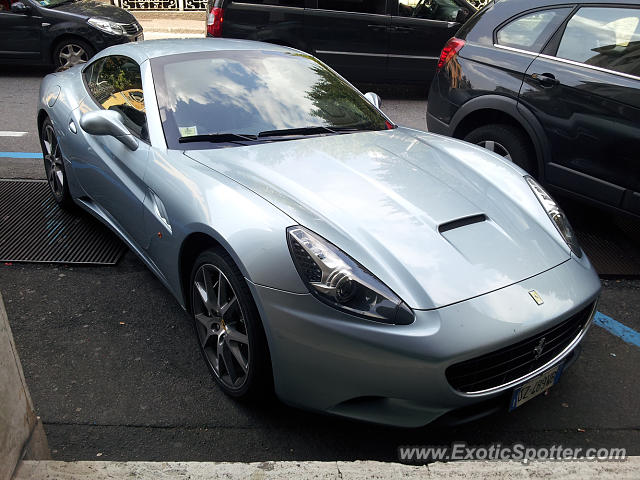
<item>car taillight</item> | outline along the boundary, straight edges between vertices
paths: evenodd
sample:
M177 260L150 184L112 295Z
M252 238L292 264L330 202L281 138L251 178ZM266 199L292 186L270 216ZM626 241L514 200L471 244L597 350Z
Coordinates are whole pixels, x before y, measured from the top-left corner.
M441 52L438 63L437 68L438 71L452 59L462 48L465 44L466 41L453 37L448 40Z
M223 9L218 7L211 8L211 10L207 18L207 33L214 37L222 37Z

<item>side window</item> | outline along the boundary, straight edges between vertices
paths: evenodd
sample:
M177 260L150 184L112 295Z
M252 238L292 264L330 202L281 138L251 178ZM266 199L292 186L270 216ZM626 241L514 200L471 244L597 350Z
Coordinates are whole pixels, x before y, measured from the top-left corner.
M120 56L109 56L98 60L89 66L83 73L90 92L94 98L104 109L118 111L123 115L125 125L135 135L144 140L148 140L148 135L140 69L137 63L128 57Z
M529 51L539 53L552 35L558 28L570 12L572 8L560 8L554 9L539 11L519 17L499 29L496 36L497 44Z
M580 9L568 22L557 52L558 57L629 74L640 76L640 9L593 7L586 7Z
M305 4L305 0L242 0L242 3L265 5L281 6L294 7L304 8Z
M459 12L464 9L453 0L399 0L398 11L398 15L407 17L456 22Z
M318 8L322 9L347 12L365 13L376 14L386 14L386 0L318 0Z

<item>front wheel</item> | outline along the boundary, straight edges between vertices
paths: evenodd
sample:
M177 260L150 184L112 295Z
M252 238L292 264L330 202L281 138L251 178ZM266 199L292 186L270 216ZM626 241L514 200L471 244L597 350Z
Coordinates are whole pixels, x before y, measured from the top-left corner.
M520 129L511 125L503 124L489 124L477 128L468 133L464 138L465 141L472 143L487 149L503 157L517 165L532 175L536 176L536 166L535 159L530 147L526 134Z
M55 46L53 53L53 61L57 70L64 70L70 68L75 65L87 62L94 54L93 48L86 42L82 40L73 38L63 40Z
M223 391L230 396L241 399L249 399L268 392L272 380L270 359L265 334L253 299L244 278L229 256L225 252L218 250L207 250L199 255L194 265L191 276L191 303L194 325L201 352L214 378Z

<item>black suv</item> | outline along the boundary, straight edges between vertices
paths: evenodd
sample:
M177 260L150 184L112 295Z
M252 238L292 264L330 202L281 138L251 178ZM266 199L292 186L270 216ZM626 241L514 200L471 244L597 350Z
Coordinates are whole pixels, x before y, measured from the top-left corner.
M423 83L433 76L440 51L447 40L459 29L460 25L476 9L465 0L209 0L207 12L207 36L239 38L263 41L293 47L315 55L350 80L356 82L379 83Z
M0 63L43 64L66 68L78 63L85 62L98 51L112 45L143 39L142 27L129 12L98 0L0 0Z
M427 123L430 131L460 138L485 147L508 158L538 178L551 189L640 216L640 6L637 0L590 0L572 3L559 3L546 0L497 0L472 17L447 44L441 54L438 73L432 81L428 100Z

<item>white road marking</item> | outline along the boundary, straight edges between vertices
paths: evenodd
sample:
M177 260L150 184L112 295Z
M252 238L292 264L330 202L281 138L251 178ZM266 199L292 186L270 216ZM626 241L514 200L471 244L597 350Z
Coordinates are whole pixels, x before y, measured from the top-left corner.
M0 131L0 137L19 137L26 136L29 132L11 131Z

